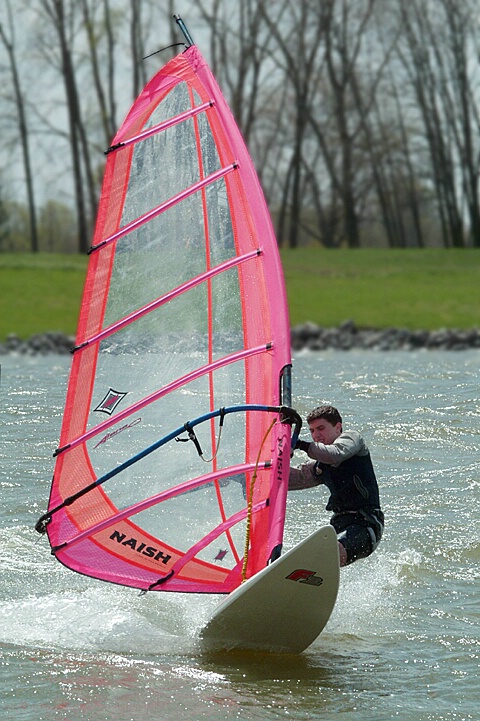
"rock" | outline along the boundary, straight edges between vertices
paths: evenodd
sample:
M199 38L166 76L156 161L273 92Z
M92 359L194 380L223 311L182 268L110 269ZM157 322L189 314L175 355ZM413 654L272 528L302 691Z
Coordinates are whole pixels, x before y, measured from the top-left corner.
M464 350L474 348L480 348L480 330L476 328L465 330L443 328L433 331L416 330L412 331L401 328L373 329L358 329L353 321L347 320L337 328L324 328L309 322L292 328L291 333L292 350L300 350L306 348L313 350L324 350L328 349L347 350L359 348L381 351L410 350L425 349L436 350Z
M13 354L34 356L38 355L57 354L65 354L70 352L74 344L74 337L57 332L48 332L41 334L36 334L26 341L22 340L15 334L9 334L5 342L0 345L0 354Z

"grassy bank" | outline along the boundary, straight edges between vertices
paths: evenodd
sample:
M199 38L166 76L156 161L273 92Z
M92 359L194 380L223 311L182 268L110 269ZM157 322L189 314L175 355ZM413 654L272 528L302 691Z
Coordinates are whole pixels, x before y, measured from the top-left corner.
M382 250L368 249L356 251L313 249L283 250L282 255L292 326L308 319L322 326L335 326L347 319L353 319L358 327L386 328L391 327L432 330L443 327L470 328L480 324L480 250L443 250L439 249L417 250Z
M52 254L0 254L0 340L4 340L9 333L15 333L24 340L37 333L56 331L74 335L87 263L87 258L83 256L68 256Z
M315 247L281 251L292 326L308 320L322 326L336 326L347 319L352 319L360 327L384 328L393 326L414 329L432 330L443 327L470 328L480 324L480 251L476 250L328 250ZM23 338L50 330L71 334L75 331L87 260L82 256L0 254L0 341L11 332Z

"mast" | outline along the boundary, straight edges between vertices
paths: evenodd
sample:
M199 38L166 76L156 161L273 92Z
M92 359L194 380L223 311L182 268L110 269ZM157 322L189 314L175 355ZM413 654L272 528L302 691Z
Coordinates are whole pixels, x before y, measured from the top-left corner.
M187 47L194 45L194 41L181 17L177 14L176 13L173 17L180 28L187 42Z

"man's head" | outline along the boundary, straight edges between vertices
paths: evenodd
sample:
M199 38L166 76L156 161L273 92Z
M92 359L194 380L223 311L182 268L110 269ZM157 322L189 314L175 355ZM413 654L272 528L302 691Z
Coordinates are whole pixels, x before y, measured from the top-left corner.
M308 414L307 419L312 437L315 442L320 442L329 445L342 433L342 419L338 411L335 407L329 405L325 405L316 408Z

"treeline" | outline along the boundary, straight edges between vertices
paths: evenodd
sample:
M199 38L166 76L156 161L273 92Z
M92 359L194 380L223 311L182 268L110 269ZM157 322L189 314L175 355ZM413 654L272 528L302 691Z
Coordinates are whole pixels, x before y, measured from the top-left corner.
M181 47L141 60L157 49L184 40L171 15L180 12L220 84L248 144L270 206L280 244L295 246L315 240L327 247L480 247L479 167L480 159L480 54L478 26L479 0L206 0L4 0L0 10L0 77L2 146L0 152L0 251L31 250L86 251L90 244L104 161L103 154L132 101L148 78Z

